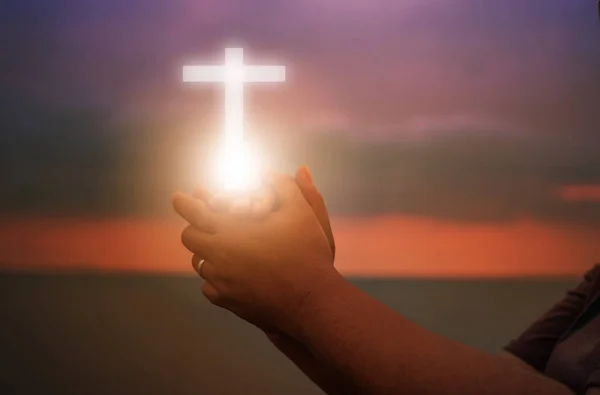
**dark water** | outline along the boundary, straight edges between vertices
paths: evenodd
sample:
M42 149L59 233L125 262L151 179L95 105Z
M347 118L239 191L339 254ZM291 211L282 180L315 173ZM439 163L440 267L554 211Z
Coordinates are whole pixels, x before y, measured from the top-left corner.
M281 394L319 394L319 390L299 373L292 364L274 350L258 330L206 302L201 293L199 280L192 277L164 277L77 275L26 275L2 274L0 281L0 394L7 394ZM360 288L429 329L467 344L494 352L560 297L575 282L567 280L438 281L426 280L353 280Z

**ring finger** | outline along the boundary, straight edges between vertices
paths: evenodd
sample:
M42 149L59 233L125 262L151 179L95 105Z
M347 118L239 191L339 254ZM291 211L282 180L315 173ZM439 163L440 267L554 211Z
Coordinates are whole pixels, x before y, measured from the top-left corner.
M201 255L195 254L194 254L192 258L192 265L194 269L198 274L200 277L204 278L203 275L203 267L206 262L207 261L200 256Z
M194 269L198 274L202 278L207 281L218 281L220 276L216 265L197 254L192 257L192 265Z

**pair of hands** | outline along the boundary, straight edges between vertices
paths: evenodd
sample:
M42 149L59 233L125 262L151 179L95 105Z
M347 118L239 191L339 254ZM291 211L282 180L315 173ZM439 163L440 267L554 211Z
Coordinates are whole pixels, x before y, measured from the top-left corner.
M173 207L190 225L182 232L182 241L188 250L194 253L193 264L196 269L199 260L204 260L198 273L205 279L202 290L205 296L214 304L227 309L244 319L268 332L293 332L294 320L301 316L304 303L312 295L326 290L339 276L333 267L335 245L325 205L306 168L300 168L294 177L272 173L268 178L264 189L252 199L232 199L224 196L212 198L202 189L196 190L192 196L178 193L173 196Z

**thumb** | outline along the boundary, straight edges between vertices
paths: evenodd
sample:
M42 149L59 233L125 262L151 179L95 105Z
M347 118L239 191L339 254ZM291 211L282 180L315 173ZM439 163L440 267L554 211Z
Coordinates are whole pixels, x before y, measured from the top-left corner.
M328 213L322 196L314 184L308 167L302 166L296 173L296 182L306 200L311 207L316 217L328 239L332 253L333 258L335 258L335 242L332 230Z
M196 186L198 187L195 187L192 193L192 197L199 199L205 202L209 201L211 195L207 189L201 186Z

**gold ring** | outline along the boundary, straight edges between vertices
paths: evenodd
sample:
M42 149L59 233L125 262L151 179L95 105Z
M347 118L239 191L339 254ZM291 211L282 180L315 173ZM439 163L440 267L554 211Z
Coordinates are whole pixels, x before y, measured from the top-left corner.
M197 272L200 276L201 274L201 270L202 266L205 261L205 259L200 259L195 269L196 269Z

